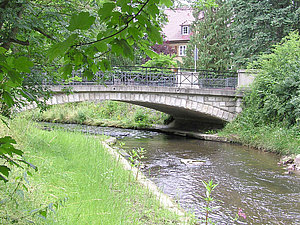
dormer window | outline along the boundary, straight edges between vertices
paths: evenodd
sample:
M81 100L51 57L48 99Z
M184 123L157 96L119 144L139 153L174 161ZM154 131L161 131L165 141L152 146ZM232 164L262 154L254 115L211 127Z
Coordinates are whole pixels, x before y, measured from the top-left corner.
M189 35L190 31L190 27L188 26L182 26L181 29L181 34L184 35Z

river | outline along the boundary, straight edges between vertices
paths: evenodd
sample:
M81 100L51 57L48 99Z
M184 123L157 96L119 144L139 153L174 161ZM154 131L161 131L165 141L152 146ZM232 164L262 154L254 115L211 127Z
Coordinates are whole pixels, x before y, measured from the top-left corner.
M206 193L202 182L211 180L218 185L213 193L213 197L217 200L214 206L220 207L212 212L211 217L216 224L300 224L300 177L295 175L285 175L282 167L278 166L279 156L238 145L206 141L147 131L141 131L126 129L106 128L72 125L62 125L62 126L94 134L102 134L119 137L125 144L123 148L130 149L141 147L146 150L143 172L165 193L171 196L187 211L194 213L199 218L203 218L204 200L200 197ZM240 208L246 216L246 220L241 217L234 223L232 220Z

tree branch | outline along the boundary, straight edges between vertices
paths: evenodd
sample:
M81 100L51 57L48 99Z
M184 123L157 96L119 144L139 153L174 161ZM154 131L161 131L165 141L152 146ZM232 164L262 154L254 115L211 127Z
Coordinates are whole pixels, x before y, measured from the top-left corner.
M96 59L101 57L106 54L110 52L112 50L107 50L107 51L100 54L100 55L93 58L91 59Z
M143 4L139 11L133 16L132 17L131 19L126 22L125 27L124 27L120 30L110 35L95 41L84 43L77 44L70 47L77 47L86 45L90 45L95 43L100 42L115 36L119 34L124 31L124 30L128 28L130 22L131 22L141 13L144 8L149 2L151 0L146 0L145 4L144 2Z
M46 37L52 40L56 40L56 39L42 30L40 28L34 27L33 29Z
M24 41L23 41L16 39L13 38L9 39L9 42L11 42L19 44L25 46L29 46L30 44L28 40Z

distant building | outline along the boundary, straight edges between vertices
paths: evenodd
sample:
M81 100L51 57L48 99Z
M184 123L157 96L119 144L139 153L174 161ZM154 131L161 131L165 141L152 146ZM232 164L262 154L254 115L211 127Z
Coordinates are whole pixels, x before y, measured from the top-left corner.
M177 9L166 9L165 12L166 16L167 14L168 22L162 29L164 36L164 40L167 44L171 46L177 54L176 59L181 62L182 62L182 56L183 58L186 54L187 44L189 42L191 34L192 34L191 25L194 21L195 19L193 16L193 10L190 8L181 8Z

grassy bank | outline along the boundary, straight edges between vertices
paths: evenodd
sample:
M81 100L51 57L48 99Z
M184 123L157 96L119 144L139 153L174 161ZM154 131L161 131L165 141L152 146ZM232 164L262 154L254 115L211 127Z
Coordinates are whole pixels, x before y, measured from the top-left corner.
M300 154L300 135L299 128L295 127L286 128L286 127L278 125L264 125L258 126L249 122L242 121L242 118L228 124L223 130L218 133L219 136L227 137L243 144L263 150L283 155Z
M108 101L104 101L99 103L90 102L72 103L61 105L50 106L46 111L42 112L38 109L36 109L23 113L27 118L36 121L56 122L63 123L74 123L98 126L112 126L126 128L142 128L151 127L154 125L162 125L169 119L169 115L153 110L143 107L121 102Z
M51 132L40 130L36 124L19 119L15 119L10 125L10 131L1 124L0 132L2 136L10 133L19 143L19 148L24 150L27 160L38 167L38 172L33 172L33 177L24 177L22 169L13 170L11 182L5 185L1 181L0 224L7 224L11 223L26 224L32 222L39 224L103 224L107 225L124 224L179 224L179 218L169 211L161 208L157 200L147 191L134 181L134 177L127 171L123 170L118 161L112 158L101 145L99 137L88 136L80 133L74 133L57 130ZM35 217L31 215L38 212ZM22 177L16 182L17 177Z

